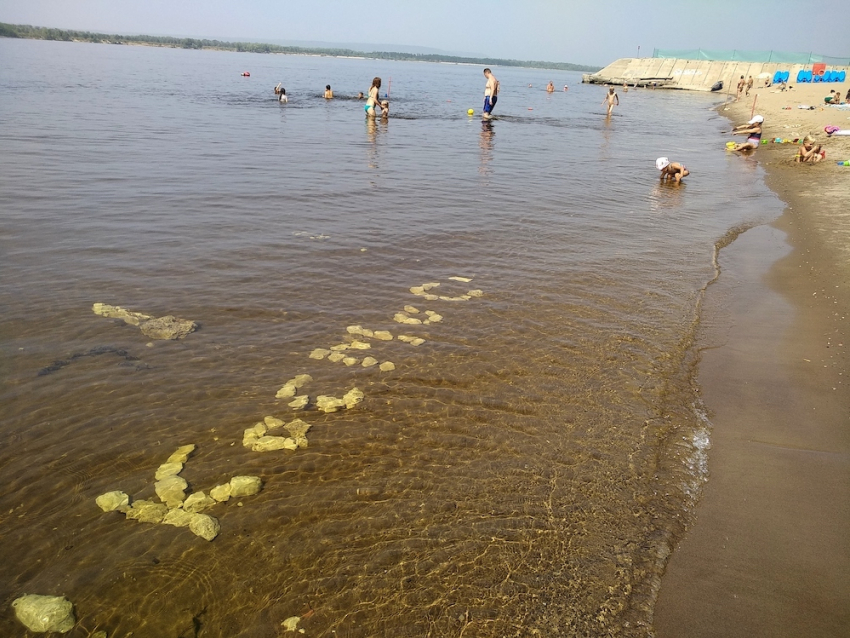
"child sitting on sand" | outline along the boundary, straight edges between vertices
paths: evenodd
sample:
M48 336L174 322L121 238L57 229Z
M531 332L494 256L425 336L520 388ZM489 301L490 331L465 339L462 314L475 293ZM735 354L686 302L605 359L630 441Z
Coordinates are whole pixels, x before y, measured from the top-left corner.
M799 151L798 155L795 156L795 161L803 163L816 163L822 160L825 156L825 151L822 150L822 145L814 145L814 139L811 135L807 135L804 139Z
M676 162L671 162L667 157L661 157L656 160L656 166L660 172L660 180L663 181L666 179L673 180L677 183L681 183L682 178L690 174L689 170L683 165Z
M762 129L762 125L765 119L760 115L755 115L747 124L738 126L733 129L732 134L747 134L748 137L746 141L735 146L732 150L736 151L751 150L755 150L759 145L761 141Z

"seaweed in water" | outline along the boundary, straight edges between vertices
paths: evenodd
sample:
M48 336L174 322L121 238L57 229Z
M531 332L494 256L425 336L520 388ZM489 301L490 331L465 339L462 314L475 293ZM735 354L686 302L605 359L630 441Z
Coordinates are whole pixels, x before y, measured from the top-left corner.
M110 346L97 346L85 352L72 354L69 358L55 361L50 365L43 368L38 372L37 376L44 376L61 369L75 361L84 357L88 357L111 353L123 358L126 362L134 362L139 361L138 357L132 355L126 350ZM137 370L148 368L146 364L135 364Z

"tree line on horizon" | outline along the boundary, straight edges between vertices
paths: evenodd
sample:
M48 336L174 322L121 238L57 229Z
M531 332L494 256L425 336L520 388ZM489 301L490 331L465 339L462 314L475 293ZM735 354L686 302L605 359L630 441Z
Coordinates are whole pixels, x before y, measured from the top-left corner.
M343 56L405 61L461 63L513 67L541 68L557 70L595 72L601 68L591 66L568 63L454 56L435 54L425 54L394 52L364 52L340 48L317 48L286 46L263 43L243 42L229 42L216 40L163 36L106 34L84 31L67 30L27 25L0 23L0 37L65 41L81 41L95 43L120 44L144 44L176 48L193 49L210 49L240 52L290 54L306 54L336 57Z

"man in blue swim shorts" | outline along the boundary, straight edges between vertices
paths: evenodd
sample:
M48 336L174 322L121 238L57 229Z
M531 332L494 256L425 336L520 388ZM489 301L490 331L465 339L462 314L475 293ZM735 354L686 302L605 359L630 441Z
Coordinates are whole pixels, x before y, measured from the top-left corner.
M485 68L483 72L487 80L485 87L484 97L483 116L486 120L492 118L492 111L497 102L499 90L499 83L489 68Z

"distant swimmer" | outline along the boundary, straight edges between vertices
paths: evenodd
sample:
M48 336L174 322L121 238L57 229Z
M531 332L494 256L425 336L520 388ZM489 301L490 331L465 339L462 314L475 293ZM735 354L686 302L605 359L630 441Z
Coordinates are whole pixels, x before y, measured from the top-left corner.
M681 179L690 174L689 170L683 165L676 162L671 162L667 157L661 157L656 160L656 166L660 173L660 181L670 180L681 184Z
M279 90L279 98L278 98L280 103L286 103L288 102L288 98L286 94L285 88L281 87Z
M492 116L492 111L496 104L498 99L500 84L489 68L485 68L483 73L487 80L485 86L484 96L483 117L489 120Z
M274 89L274 94L279 96L282 83L283 82L279 82L277 86Z
M753 150L757 149L761 142L762 130L762 125L765 119L760 115L755 115L747 124L738 126L732 131L732 134L746 134L748 137L746 141L735 146L732 150L736 151Z
M613 87L611 87L602 102L603 106L607 101L607 116L611 116L613 110L614 104L619 105L619 98Z
M624 92L628 92L628 85L626 81L624 81L623 84L623 90Z
M330 85L326 85L326 87L323 96L326 99L331 99L334 97L333 92Z
M563 88L563 91L566 92L568 91L568 85L565 84Z
M364 99L364 94L363 92L359 92L357 99L360 100Z
M548 93L552 93L556 90L552 81L550 81L547 86L546 89L546 90Z
M372 82L372 84L368 92L368 97L364 108L365 112L368 117L376 117L376 110L380 105L379 91L381 87L381 77L375 77Z

